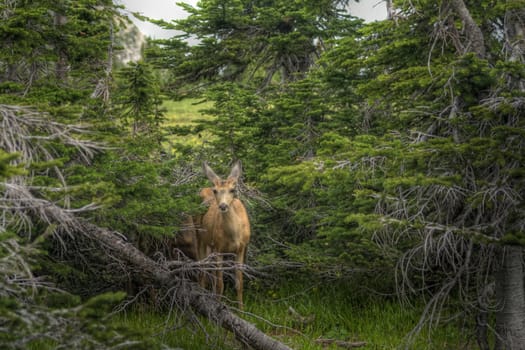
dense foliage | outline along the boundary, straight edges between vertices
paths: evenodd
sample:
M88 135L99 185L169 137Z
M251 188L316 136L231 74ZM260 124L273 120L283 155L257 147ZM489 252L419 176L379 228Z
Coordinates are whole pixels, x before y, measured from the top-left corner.
M187 93L190 88L200 91L203 83L208 82L245 80L262 90L270 85L286 83L304 78L307 71L314 65L330 38L346 35L354 29L354 20L346 14L344 7L349 0L325 1L300 1L294 2L277 0L267 1L211 0L200 1L196 7L182 3L178 4L190 15L185 19L178 20L173 23L157 22L167 28L180 30L184 33L178 38L160 42L163 46L152 56L158 64L169 69L172 79L172 86L180 93ZM198 42L198 45L187 45L187 39Z
M523 2L420 1L416 3L395 1L391 20L364 25L347 19L344 27L335 25L323 33L322 57L304 68L300 79L290 79L287 70L273 70L277 75L263 84L249 76L227 73L244 71L242 62L198 60L191 75L204 82L220 80L207 92L216 105L209 113L216 117L205 127L217 137L211 140L213 150L246 161L248 180L270 197L274 212L257 211L257 220L288 249L271 249L272 259L279 250L293 260L300 261L316 271L326 271L329 265L371 269L391 275L389 267L394 260L398 265L397 285L403 297L415 293L430 297L429 310L447 304L451 297L460 300L462 307L454 311L483 321L494 306L505 302L505 290L511 282L499 277L522 260L521 249L513 247L523 243L523 127ZM225 1L221 13L209 2L200 2L198 8L187 8L192 15L186 20L177 22L177 28L201 39L188 57L200 52L230 52L233 36L248 31L244 15L252 2ZM423 315L416 331L428 321L432 324L439 318L439 312L428 312ZM297 58L306 51L299 47L302 40L293 40L294 45L285 45ZM253 45L237 43L234 58L241 58ZM479 321L479 346L487 347L486 327ZM290 37L281 32L276 36L268 35L268 45ZM516 307L520 333L524 329L519 320L524 311L522 302ZM186 73L175 67L174 74L184 79ZM298 24L290 33L304 34ZM268 68L261 64L259 71L263 77ZM323 19L320 5L315 16ZM516 284L522 277L517 269ZM498 323L505 318L498 312ZM498 324L499 331L509 325Z
M0 251L2 302L0 306L2 332L0 343L8 349L57 348L103 349L115 347L134 348L160 346L161 341L150 342L139 332L113 326L108 316L111 310L124 300L125 294L121 292L130 282L127 275L110 264L107 255L77 229L77 216L125 232L131 241L139 242L143 236L155 241L175 232L182 212L192 206L192 197L183 200L175 185L181 181L178 160L160 158L162 132L158 129L161 120L160 97L155 89L156 77L144 62L122 70L134 74L119 76L114 74L117 33L129 21L120 15L118 7L111 1L90 1L8 1L0 3L0 68L0 194Z
M14 349L43 340L87 348L99 346L134 346L118 336L108 341L109 332L96 308L106 309L124 296L100 292L143 289L142 281L130 280L125 267L112 265L108 256L71 229L77 216L120 232L144 252L159 259L170 258L173 239L185 214L202 211L196 192L204 183L198 169L204 159L224 174L233 160L242 159L244 167L240 193L249 210L254 234L248 263L277 271L264 281L269 284L298 274L289 265L325 280L354 280L355 289L362 287L412 300L419 296L428 303L414 332L438 323L441 313L462 318L482 349L489 348L490 330L499 333L495 345L506 349L525 342L523 279L525 136L524 0L393 1L389 19L367 24L346 14L347 1L205 0L194 6L180 4L190 15L173 23L156 22L183 32L178 38L149 42L143 61L125 65L115 62L116 36L125 23L113 1L13 1L0 3L0 194L0 261L3 273L0 279L2 323L17 331L0 339ZM190 95L212 102L201 112L209 116L190 127L164 128L163 100L184 98ZM73 294L55 304L56 293L34 277L37 271ZM169 148L167 143L192 132L206 139L202 144ZM79 339L68 335L84 328L91 330ZM57 327L63 330L54 338L48 334ZM23 312L35 314L30 324Z

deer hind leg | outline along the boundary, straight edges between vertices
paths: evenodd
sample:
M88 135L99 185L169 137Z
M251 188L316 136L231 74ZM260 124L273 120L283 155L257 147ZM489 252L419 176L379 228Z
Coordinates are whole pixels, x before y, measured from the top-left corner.
M235 269L235 287L237 295L237 300L239 305L239 309L242 310L243 308L243 275L242 266L245 261L246 250L246 246L239 249L239 250L236 256L236 261L237 265Z
M198 240L197 255L197 260L201 262L209 256L209 250L207 245ZM204 272L204 267L201 267L202 270L200 271L199 276L199 284L202 288L206 288L207 282L209 278L208 274L205 270Z
M223 273L222 266L223 258L220 254L216 256L216 261L217 263L215 269L216 267L215 282L215 293L219 296L223 294L224 290Z

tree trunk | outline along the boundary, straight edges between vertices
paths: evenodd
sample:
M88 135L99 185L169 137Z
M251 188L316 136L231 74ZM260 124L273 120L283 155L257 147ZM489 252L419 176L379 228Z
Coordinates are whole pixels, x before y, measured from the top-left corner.
M233 314L228 307L216 299L214 295L204 291L195 283L182 280L169 271L167 267L150 259L132 245L122 240L119 236L108 230L99 228L93 225L84 223L86 234L98 241L108 248L119 258L127 262L130 266L130 273L137 274L141 277L149 279L164 287L174 287L177 300L187 302L195 311L220 325L233 333L238 340L256 350L290 350L292 349L263 333L252 324Z
M389 20L395 19L394 18L394 6L392 2L392 0L386 0L387 18Z
M469 52L475 53L479 58L484 58L486 53L484 40L483 33L480 28L473 19L470 13L463 0L451 0L451 4L455 12L463 22L467 41L464 45L464 53Z
M525 349L525 299L523 275L523 248L518 246L507 246L502 249L501 267L496 275L496 297L497 301L496 328L497 336L495 350L505 349L511 350Z
M68 56L66 52L65 44L63 42L55 43L55 47L57 56L57 60L55 68L55 72L57 80L61 82L67 82L69 66ZM60 13L54 12L54 24L58 32L68 21L66 16ZM62 40L66 40L63 37Z
M503 251L502 264L501 268L496 277L496 292L498 311L496 315L496 330L499 336L496 340L496 349L525 349L525 302L523 258L523 247L515 246L507 246ZM525 10L520 9L506 11L505 20L506 48L509 54L507 59L511 62L524 62L525 50L523 22L525 16ZM516 89L522 92L525 90L525 84L523 79L518 79L508 76L507 83L511 89Z
M505 19L506 49L508 52L508 60L511 62L525 62L525 29L523 25L525 18L525 9L520 9L518 10L510 10L506 12ZM522 92L525 91L525 79L519 79L508 77L508 83L512 89L517 89Z

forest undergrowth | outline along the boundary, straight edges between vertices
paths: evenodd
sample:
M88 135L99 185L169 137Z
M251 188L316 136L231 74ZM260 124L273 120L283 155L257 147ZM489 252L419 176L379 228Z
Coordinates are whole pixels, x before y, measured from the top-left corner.
M321 349L340 349L344 346L366 349L391 349L402 348L407 336L418 322L424 307L420 300L413 305L402 303L393 293L386 296L365 287L358 282L333 279L325 280L317 276L310 278L304 274L302 278L274 278L275 282L269 283L259 276L246 283L244 318L268 334L282 341L294 349L314 350ZM114 326L131 329L152 344L162 344L187 350L210 349L243 349L230 335L201 318L194 318L178 314L175 309L171 311L160 311L139 305L114 315ZM421 332L410 348L417 349L476 349L475 335L468 332L472 325L462 324L466 319L451 317L451 321L430 331L426 329ZM200 112L207 105L195 100L165 101L166 115L165 128L181 126L191 126L195 120L209 117ZM178 135L176 141L186 145L197 144L203 141L190 134L186 137ZM230 284L225 297L234 299Z
M139 62L121 62L117 53L138 36L123 5L112 0L48 1L0 1L0 224L0 349L256 349L265 350L362 348L367 349L525 349L525 249L525 81L524 0L388 1L387 19L368 23L347 10L347 1L200 1L195 5L177 3L189 16L168 22L136 17L180 33L169 39L147 39ZM198 254L182 247L192 247L199 228L217 228L221 217L202 216L213 201L210 189L225 211L237 196L248 213L251 231L245 266L244 311L240 311L229 278L223 303L188 280L200 272L217 270L201 245ZM204 234L210 252L221 246L242 247L235 252L240 259L248 237L246 215L236 215L226 215L226 235ZM227 190L205 163L222 175L230 173ZM201 259L196 263L181 259L177 248ZM221 265L229 275L235 266Z
M242 317L257 325L260 329L295 349L309 350L332 349L340 349L352 346L357 349L392 349L403 348L405 337L417 323L423 308L421 304L409 306L402 304L393 296L386 297L372 294L368 296L354 296L355 291L359 290L360 286L337 282L321 282L304 284L291 281L272 288L255 288L248 286L246 293L246 307ZM227 334L203 319L196 321L168 312L161 312L141 307L136 307L116 315L114 319L115 325L133 330L150 342L188 350L211 349L242 349L242 346ZM430 331L424 330L410 348L415 349L476 349L475 336L465 331L468 327L461 324L462 318Z

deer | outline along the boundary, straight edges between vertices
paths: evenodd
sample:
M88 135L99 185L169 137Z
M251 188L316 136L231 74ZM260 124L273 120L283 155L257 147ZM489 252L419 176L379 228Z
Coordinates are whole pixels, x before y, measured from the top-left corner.
M191 215L187 214L183 214L183 221L181 229L172 240L172 255L178 256L179 251L185 256L193 260L200 260L198 254L198 244L197 240L200 235L200 232L203 230L202 225L203 214L197 214ZM200 190L199 195L202 200L201 205L208 208L215 199L212 188L207 187ZM206 256L202 257L206 259Z
M207 162L203 162L204 173L213 186L202 190L200 194L203 201L208 207L207 212L203 215L200 223L201 229L196 231L197 245L197 260L202 260L213 254L217 260L217 268L215 272L215 291L216 295L222 295L224 291L223 272L221 268L223 259L222 254L234 254L236 263L235 272L235 286L239 310L243 308L243 274L240 268L245 263L247 247L251 236L249 218L245 207L236 194L237 183L242 171L240 161L237 161L232 167L229 175L225 181L214 172ZM206 275L202 272L198 281L202 288L206 287Z

